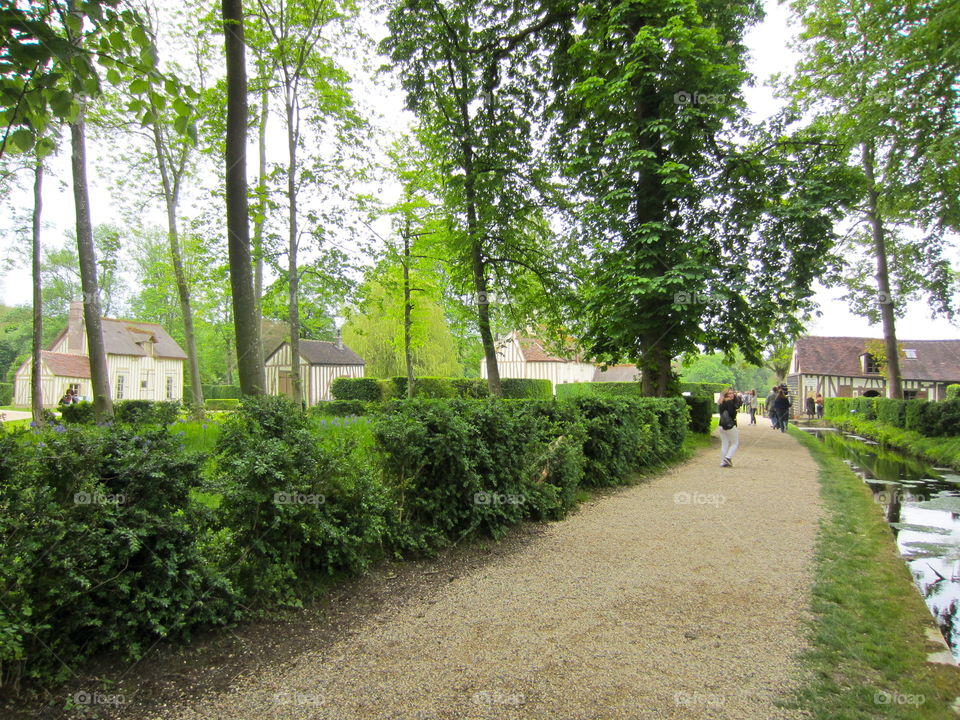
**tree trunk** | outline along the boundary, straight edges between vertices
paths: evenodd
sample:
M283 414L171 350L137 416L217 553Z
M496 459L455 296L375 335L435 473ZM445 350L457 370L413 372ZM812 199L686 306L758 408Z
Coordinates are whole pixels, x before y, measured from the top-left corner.
M90 214L86 170L84 109L81 109L76 120L70 125L72 146L72 167L76 221L76 229L89 362L94 400L94 413L97 420L103 423L113 415L105 347L101 318L95 249Z
M291 94L292 91L288 85L286 106L288 150L289 159L288 166L289 243L288 250L288 290L291 362L290 373L294 402L299 406L303 403L302 382L300 369L299 336L300 332L298 288L299 281L298 268L298 233L297 210L296 166L298 127L293 124L299 121Z
M222 0L222 14L224 22L227 90L226 163L226 202L229 260L237 354L237 367L242 395L262 395L265 387L258 306L254 293L249 231L246 168L247 92L242 0Z
M263 231L265 223L266 207L266 181L267 167L266 144L266 130L268 119L268 97L266 82L261 92L261 110L258 131L258 177L257 194L261 209L254 221L253 249L254 257L254 291L258 307L258 314L261 306L263 287L264 256L263 247ZM264 357L269 350L274 348L263 348Z
M40 239L41 229L43 162L38 156L35 167L34 202L32 224L32 269L33 291L33 323L31 377L31 400L32 418L37 427L41 426L43 405L41 374L42 313L41 258L41 244Z
M184 329L184 339L187 346L188 366L191 382L192 404L202 406L204 401L196 345L192 314L190 292L185 273L180 247L176 214L179 196L179 177L171 182L165 158L162 140L159 127L156 121L152 125L159 170L163 187L168 226L168 238Z
M409 218L407 217L405 233L403 237L404 242L403 265L404 309L404 349L407 380L407 399L412 399L415 394L415 380L411 348L411 334L412 320L411 316L412 308L409 272L410 252L410 227Z
M885 231L878 207L878 193L875 176L875 149L872 142L865 142L861 144L862 152L862 164L865 176L868 182L867 205L867 217L870 224L877 269L876 276L886 355L887 397L898 399L903 397L898 345L896 335L894 304L890 288L885 235Z

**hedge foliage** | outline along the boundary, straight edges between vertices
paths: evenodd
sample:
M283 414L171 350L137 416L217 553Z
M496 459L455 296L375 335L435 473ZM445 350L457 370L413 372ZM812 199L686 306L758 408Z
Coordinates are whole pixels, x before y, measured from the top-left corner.
M510 399L553 399L553 389L552 384L549 380L539 379L507 378L501 378L501 387L503 398Z
M342 377L333 379L331 386L331 394L336 400L351 401L378 402L384 399L381 381L375 378L350 378Z
M947 400L960 399L960 384L951 384L946 387L946 392L945 399Z
M7 406L12 404L13 399L14 387L12 383L0 383L0 405Z
M114 415L113 422L138 425L169 425L176 421L182 405L177 401L156 401L131 399L118 401L113 404ZM95 424L94 404L85 400L71 405L60 406L61 418L65 424Z
M241 402L239 399L232 398L214 399L205 399L204 408L211 410L234 410L238 408Z
M130 403L124 413L141 424L61 425L0 433L0 585L6 593L0 611L0 683L22 679L42 685L60 681L76 664L99 650L113 650L137 658L162 637L187 637L193 630L223 624L277 604L298 605L326 575L357 572L386 554L399 557L429 553L473 534L498 537L524 518L561 518L574 506L582 487L628 483L636 473L677 456L688 429L687 401L680 399L582 397L570 400L419 399L386 403L367 422L315 419L284 397L246 398L221 426L210 458L186 451L179 426L143 425L145 416L166 410ZM361 401L337 401L344 407Z
M706 397L692 395L684 397L689 409L690 417L690 423L689 427L692 433L709 434L711 430L712 417L715 407L714 402L712 397Z
M642 397L642 385L638 382L580 382L578 383L562 383L558 385L556 393L559 400L592 395L612 397Z
M336 400L359 400L367 402L379 402L406 398L408 381L406 377L399 376L387 380L372 378L338 378L333 381L331 392ZM472 378L415 377L414 397L418 399L479 399L489 397L486 379ZM503 378L501 384L504 399L548 399L553 397L552 384L547 380Z
M683 382L680 385L680 392L690 392L692 396L702 397L706 397L713 400L715 394L721 392L731 386L725 383L705 383Z
M848 417L854 416L863 420L879 422L893 427L917 432L927 437L951 437L960 436L960 398L936 402L916 399L910 400L859 397L857 398L826 398L825 403L825 418L841 421Z

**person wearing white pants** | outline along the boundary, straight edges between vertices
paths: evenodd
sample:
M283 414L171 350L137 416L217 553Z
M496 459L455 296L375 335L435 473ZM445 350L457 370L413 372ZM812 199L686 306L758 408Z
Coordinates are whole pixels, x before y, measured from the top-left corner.
M737 425L737 412L741 404L733 389L729 388L724 391L719 400L718 407L721 418L719 432L721 440L721 467L733 467L732 458L739 445L739 435Z

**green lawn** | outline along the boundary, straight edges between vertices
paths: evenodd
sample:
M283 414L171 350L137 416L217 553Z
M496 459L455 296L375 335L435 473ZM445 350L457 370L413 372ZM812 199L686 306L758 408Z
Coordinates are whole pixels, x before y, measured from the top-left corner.
M801 708L817 719L848 720L891 718L934 720L958 717L949 707L960 694L960 668L927 662L928 654L943 649L927 640L925 633L935 625L896 547L892 535L869 489L848 467L814 438L791 427L790 432L808 448L820 467L819 477L825 509L818 540L809 637L811 648L801 659L809 672L791 707Z

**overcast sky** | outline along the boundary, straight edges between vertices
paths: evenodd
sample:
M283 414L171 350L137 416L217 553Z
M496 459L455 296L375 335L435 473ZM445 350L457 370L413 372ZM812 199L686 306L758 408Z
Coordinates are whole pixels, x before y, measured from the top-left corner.
M751 69L757 80L755 87L745 89L746 97L755 119L761 119L775 112L780 105L767 83L770 74L789 72L798 56L788 47L797 29L788 23L789 11L774 0L766 0L767 17L763 23L753 29L747 36L747 44L752 51ZM880 325L870 326L865 320L850 313L845 304L837 299L843 291L819 289L816 296L822 313L807 330L812 334L882 337ZM72 196L69 186L62 180L68 177L67 157L61 157L59 164L62 168L56 181L46 183L44 212L49 224L46 234L61 244L63 228L69 227L73 220ZM904 339L927 339L960 338L960 328L943 320L932 320L925 302L918 302L909 308L906 317L898 322L898 335ZM5 304L29 304L31 295L28 268L0 277L0 296ZM120 220L109 206L109 194L100 188L92 193L93 212L97 223ZM955 245L952 256L956 262L960 256ZM388 115L398 119L403 114L392 111ZM389 104L393 105L398 99L391 96ZM163 224L162 215L158 215L157 224ZM12 241L7 234L4 245ZM24 194L23 201L28 202L30 197Z

